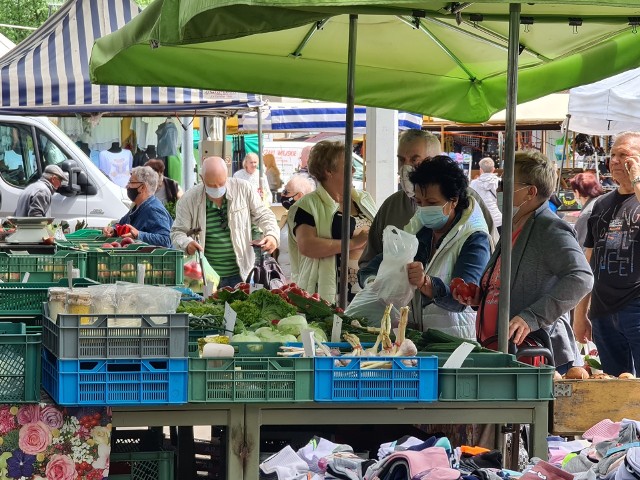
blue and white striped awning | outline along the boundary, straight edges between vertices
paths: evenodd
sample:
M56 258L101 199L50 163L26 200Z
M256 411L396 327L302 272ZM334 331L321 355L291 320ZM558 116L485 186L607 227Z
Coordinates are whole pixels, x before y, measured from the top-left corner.
M162 87L133 87L94 85L90 84L89 67L89 56L95 40L119 29L141 11L133 0L69 0L37 30L24 41L0 59L0 113L11 113L27 115L60 115L82 113L135 113L172 112L189 110L245 108L259 103L262 99L259 95Z
M346 127L345 122L346 108L345 104L321 103L300 104L293 106L272 106L262 110L263 124L263 131L291 131L330 132L343 133ZM422 116L405 112L398 112L398 126L400 130L404 130L414 128L419 130L422 126ZM242 113L239 129L243 131L257 131L257 111ZM366 107L356 106L354 116L354 133L366 133Z

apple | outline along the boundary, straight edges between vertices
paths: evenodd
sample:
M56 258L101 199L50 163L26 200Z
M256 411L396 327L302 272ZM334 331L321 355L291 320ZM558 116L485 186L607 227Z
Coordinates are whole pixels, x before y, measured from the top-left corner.
M120 242L123 247L134 243L133 239L129 237L126 237L122 239L121 242Z
M113 248L113 245L110 243L104 243L103 245L102 243L102 248Z
M121 248L122 246L122 244L116 241L115 241L111 243L112 247L115 248Z

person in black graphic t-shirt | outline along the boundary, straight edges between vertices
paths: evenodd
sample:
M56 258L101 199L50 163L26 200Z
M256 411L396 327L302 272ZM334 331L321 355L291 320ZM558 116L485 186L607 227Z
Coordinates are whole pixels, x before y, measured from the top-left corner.
M575 309L574 330L577 341L583 342L592 338L596 345L604 371L616 377L619 373L640 371L640 249L638 243L640 239L640 132L627 132L618 136L612 148L610 165L613 178L619 184L619 188L599 198L594 205L592 213L588 221L588 230L584 244L586 257L590 261L594 276L594 286L592 292Z

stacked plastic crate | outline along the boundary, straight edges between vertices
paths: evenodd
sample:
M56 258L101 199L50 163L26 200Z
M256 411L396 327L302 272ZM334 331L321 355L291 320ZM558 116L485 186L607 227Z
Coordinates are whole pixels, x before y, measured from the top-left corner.
M56 323L48 318L48 310L45 305L45 317L43 325L42 382L45 389L58 404L68 406L97 405L153 405L182 404L187 402L188 361L187 356L188 314L96 314L82 315L60 314Z

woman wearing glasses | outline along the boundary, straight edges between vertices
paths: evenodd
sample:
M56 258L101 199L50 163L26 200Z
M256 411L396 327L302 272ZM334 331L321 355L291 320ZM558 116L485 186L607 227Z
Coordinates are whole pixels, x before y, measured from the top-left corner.
M508 336L517 346L522 343L529 333L544 329L550 337L556 368L564 374L577 358L578 354L569 319L569 312L591 289L593 282L591 270L577 241L572 227L549 210L548 201L555 188L557 180L557 166L546 157L537 151L516 152L515 160L513 210L511 293L510 318ZM500 289L501 248L497 247L481 279L480 289L474 298L461 297L456 290L452 293L459 302L479 307L476 324L478 340L490 347L498 346L486 344L489 339L497 334L498 308ZM502 209L502 195L499 189L498 204Z
M132 168L129 181L126 186L128 198L133 202L133 207L117 224L130 226L129 232L121 236L140 240L151 245L171 247L170 232L173 221L162 203L154 196L158 183L158 174L151 168L146 166ZM111 227L104 227L103 232L108 237L115 236L115 229Z
M344 144L337 142L323 141L316 144L311 150L308 165L309 172L319 183L315 192L307 194L290 206L288 217L289 240L292 280L309 293L317 293L325 300L335 302L338 291L340 258L342 233L342 199L344 184ZM352 298L359 289L357 278L358 261L367 242L369 229L377 208L370 195L366 192L352 189L352 202L348 214L350 218L350 246L348 280L349 287L348 298Z

